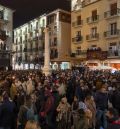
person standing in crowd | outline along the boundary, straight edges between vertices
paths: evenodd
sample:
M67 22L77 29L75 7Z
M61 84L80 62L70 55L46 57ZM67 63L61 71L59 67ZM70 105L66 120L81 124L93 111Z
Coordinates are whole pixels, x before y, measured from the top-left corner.
M26 124L28 120L34 120L35 119L34 116L35 118L34 114L34 110L32 106L31 96L26 96L24 103L24 105L21 105L18 115L18 129L24 129Z
M78 112L78 118L75 125L74 124L74 129L88 129L88 123L85 111L83 109L79 109Z
M31 121L28 121L25 127L25 129L41 129L39 124L35 121L29 120Z
M119 116L120 114L120 87L116 88L118 87L114 87L114 90L111 96L111 102L114 108L118 110Z
M96 105L94 99L92 95L87 95L85 99L85 103L88 110L89 109L91 111L92 115L92 117L89 122L89 129L95 129L96 121Z
M17 86L15 84L15 80L13 80L10 90L10 96L13 101L17 95Z
M3 101L0 105L0 129L16 129L16 122L17 116L16 107L14 103L10 100L8 95L7 92L4 91L2 96L3 100Z
M51 92L51 88L48 86L46 86L45 89L45 98L46 100L44 104L43 111L40 113L42 117L45 117L46 125L47 126L46 129L54 129L53 118L54 111L53 113L54 109L54 98Z
M97 129L99 129L101 126L105 129L107 129L107 123L106 112L108 108L108 95L106 89L106 85L104 84L102 84L100 90L97 91L95 97L96 106L97 110L97 115L96 113L97 117L96 115L97 119L96 117L97 121L97 126L96 124Z
M57 108L57 110L58 114L56 119L58 123L57 129L68 129L70 117L69 114L70 116L70 106L68 102L67 103L67 98L65 97L63 98L62 98Z
M72 104L72 121L71 126L72 124L75 129L75 126L77 122L76 122L78 119L78 115L79 103L78 99L75 95L74 98L74 100Z
M26 94L28 95L32 94L32 93L35 89L35 88L33 84L32 78L30 76L26 84Z

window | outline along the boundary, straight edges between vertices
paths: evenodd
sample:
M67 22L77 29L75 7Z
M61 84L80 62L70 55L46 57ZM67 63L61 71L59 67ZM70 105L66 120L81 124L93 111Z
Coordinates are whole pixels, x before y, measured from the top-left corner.
M111 16L118 14L117 13L117 3L114 3L110 5L110 10Z
M18 46L16 46L16 53L18 50Z
M111 35L113 35L117 34L117 23L112 23L111 25L110 23Z
M91 27L91 35L94 37L96 37L97 31L97 27L93 27L92 29Z
M111 43L109 45L109 55L112 56L118 56L118 52L117 43L115 42Z
M76 55L80 55L81 53L81 47L77 47L76 54Z
M31 32L33 27L31 23L30 30L31 30Z
M25 31L27 34L27 28L26 26Z
M54 44L56 47L57 43L57 38L55 36L54 40Z
M38 29L38 22L36 22L36 29Z
M45 26L45 20L43 18L42 23L42 25Z
M81 16L78 16L77 19L77 25L81 25L82 24L81 21Z
M22 43L22 35L20 38L20 43Z
M20 51L22 51L22 45L20 45Z
M97 20L97 10L93 10L92 13L92 20L95 21Z
M77 31L76 34L77 36L81 36L81 31Z
M22 30L20 30L20 35L22 35Z
M18 43L18 39L16 37L16 45Z

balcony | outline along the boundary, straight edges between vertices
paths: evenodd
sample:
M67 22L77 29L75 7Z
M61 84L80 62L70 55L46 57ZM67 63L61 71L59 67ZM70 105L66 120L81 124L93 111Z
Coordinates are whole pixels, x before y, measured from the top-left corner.
M27 31L23 31L23 35L27 35Z
M35 36L34 38L33 36L33 41L38 41L39 39L39 37Z
M52 54L50 55L50 59L53 59L58 58L58 53L54 54Z
M26 42L27 44L27 40L23 40L24 45Z
M72 37L72 42L78 44L78 43L82 43L83 39L83 37L81 36L77 36L73 38Z
M89 24L94 23L99 21L99 15L95 15L97 16L88 17L87 20L88 25Z
M99 40L99 34L97 33L93 34L86 35L86 40L89 41L94 41Z
M83 56L81 57L86 56L87 52L86 50L82 50L77 53L75 53L75 56Z
M33 30L37 33L39 33L39 29L37 28L36 28Z
M50 47L57 47L57 42L54 42L50 44Z
M111 10L104 13L104 18L108 19L111 18L118 16L120 16L120 9L118 8L114 11Z
M27 52L27 48L23 48L25 49L22 51Z
M120 58L120 54L119 50L109 50L108 53L108 58Z
M33 41L31 37L30 39L29 37L28 42L32 42Z
M72 23L72 27L79 27L83 25L83 20L79 20L81 21L76 21Z
M107 38L116 38L120 36L120 30L116 29L117 30L110 31L112 30L104 32L104 37Z
M39 49L36 47L37 48L33 48L32 51L37 52L38 52Z
M32 47L31 49L27 49L27 53L28 52L32 53L33 51Z
M18 50L18 51L15 52L17 53L22 53L22 50Z

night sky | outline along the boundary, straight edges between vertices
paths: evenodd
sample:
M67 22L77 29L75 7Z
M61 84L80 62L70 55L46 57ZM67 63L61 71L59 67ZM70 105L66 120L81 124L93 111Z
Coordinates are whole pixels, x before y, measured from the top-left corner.
M14 17L14 28L15 28L29 21L30 20L31 20L36 17L39 16L44 13L52 11L55 9L60 8L67 10L70 10L70 4L69 0L0 0L0 4L4 5L15 10Z

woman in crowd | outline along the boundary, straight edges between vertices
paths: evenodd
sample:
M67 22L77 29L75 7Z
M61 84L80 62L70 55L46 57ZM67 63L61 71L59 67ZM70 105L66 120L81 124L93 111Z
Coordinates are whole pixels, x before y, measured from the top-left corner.
M41 129L39 125L36 121L28 121L25 127L25 129Z
M57 118L58 125L58 129L68 129L68 128L69 124L68 126L70 118L70 113L69 115L70 111L70 106L67 101L67 98L65 97L63 98L62 98L57 108L58 115Z
M92 114L92 118L90 118L89 123L89 129L95 129L96 119L96 105L94 99L92 95L87 95L85 99L85 103L87 108L91 111Z

